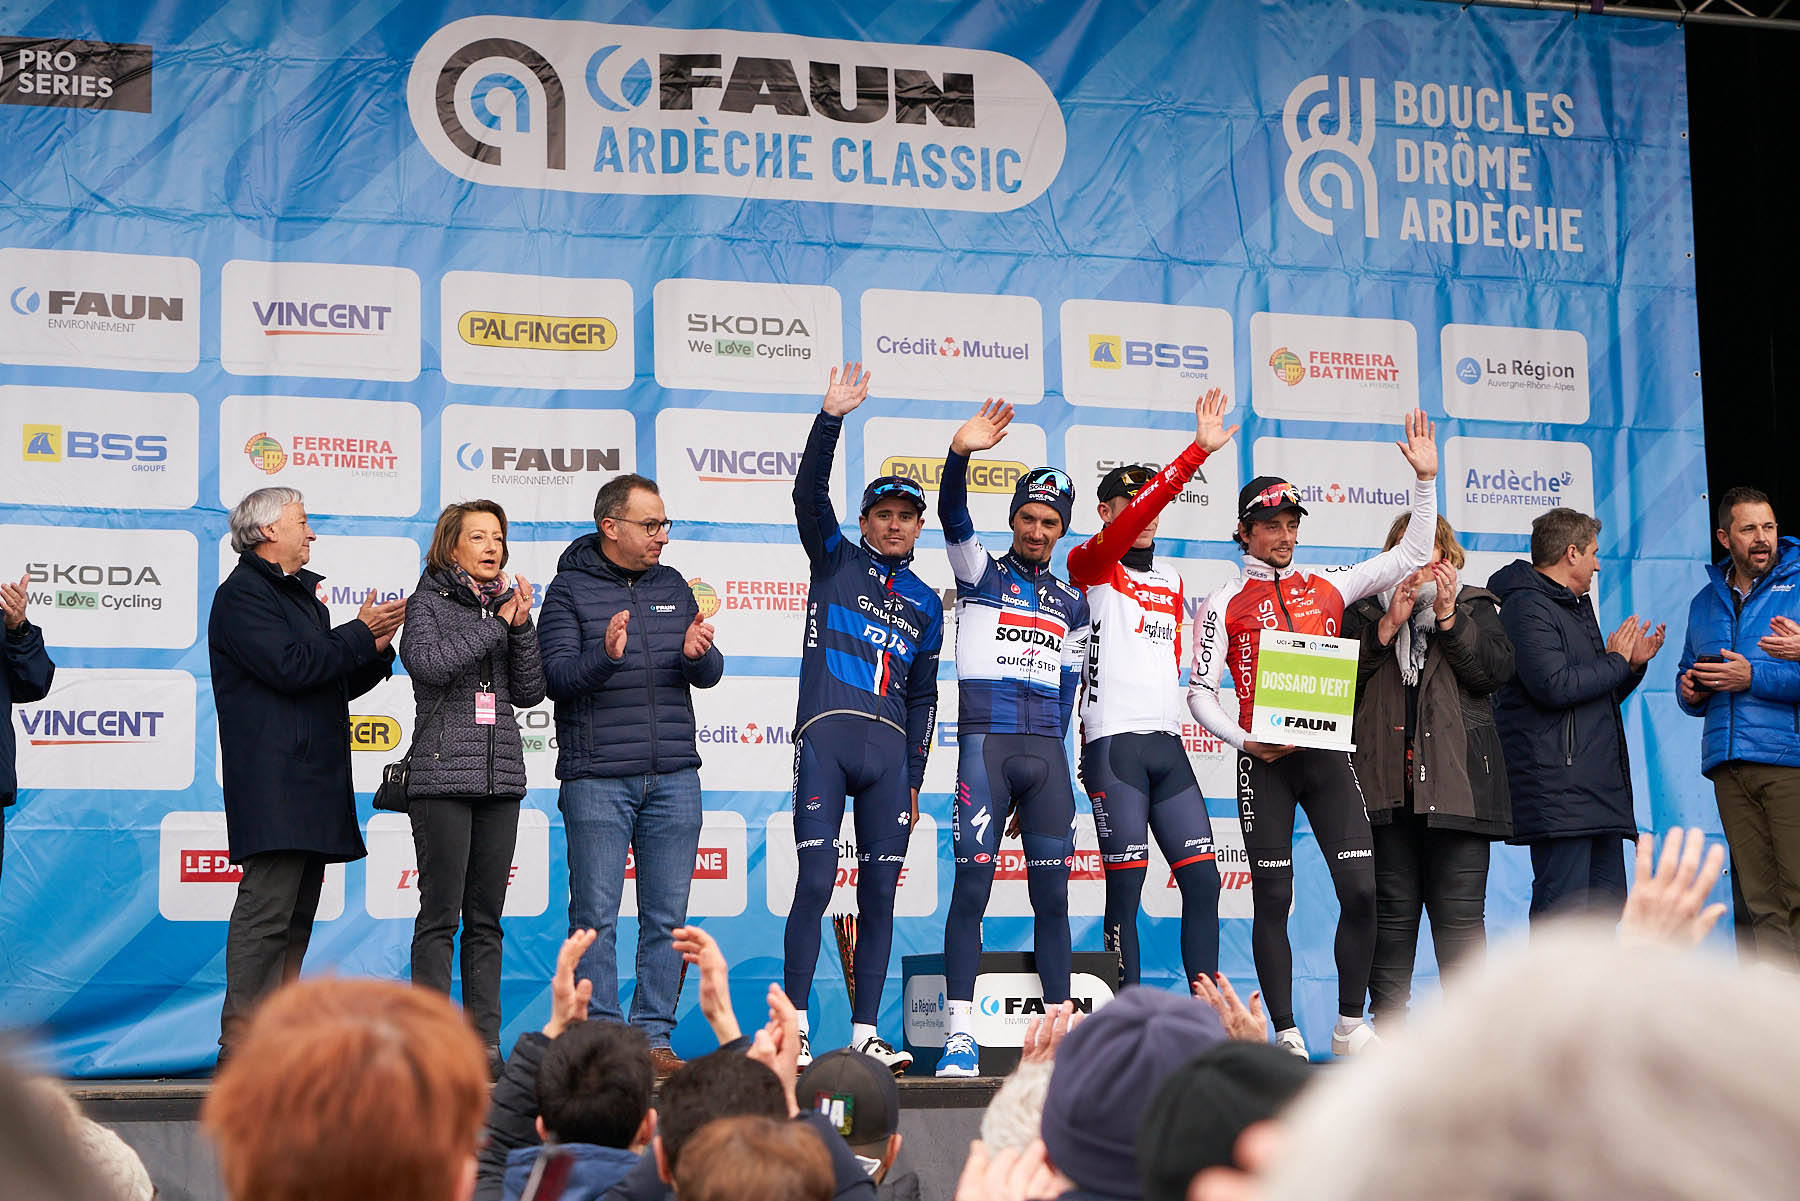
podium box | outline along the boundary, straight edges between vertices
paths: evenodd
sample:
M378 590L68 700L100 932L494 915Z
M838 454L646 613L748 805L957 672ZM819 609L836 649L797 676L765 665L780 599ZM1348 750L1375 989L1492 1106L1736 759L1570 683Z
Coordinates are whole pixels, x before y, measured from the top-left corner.
M1033 954L1025 952L982 952L974 989L974 1035L980 1047L980 1071L983 1076L1005 1075L1018 1064L1026 1028L1033 1018L1043 1016L1045 1009ZM903 956L903 1032L905 1049L915 1057L908 1075L933 1075L945 1041L945 982L943 954ZM1112 999L1119 986L1118 962L1115 955L1099 952L1077 952L1072 956L1071 997L1079 1011L1090 1013Z

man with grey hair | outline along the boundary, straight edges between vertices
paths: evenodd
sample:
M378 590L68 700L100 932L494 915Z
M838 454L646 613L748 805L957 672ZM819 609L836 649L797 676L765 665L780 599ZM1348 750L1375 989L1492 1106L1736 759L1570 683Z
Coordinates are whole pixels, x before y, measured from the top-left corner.
M684 575L660 561L672 527L654 480L628 473L601 486L595 502L596 532L577 539L562 554L539 616L539 646L548 695L555 703L561 808L568 844L571 931L591 928L599 934L582 958L578 975L593 982L589 1016L621 1022L616 961L616 925L630 854L639 913L636 985L630 1018L647 1035L656 1076L664 1077L682 1064L670 1048L683 961L673 944L673 931L684 924L702 820L696 732L690 689L713 687L723 675L724 661Z
M265 488L245 495L229 515L230 538L240 561L215 592L208 624L209 657L217 717L230 859L243 869L226 937L226 991L221 1018L220 1055L228 1054L255 1001L299 974L328 863L361 859L366 853L357 819L351 774L348 703L391 675L393 636L404 620L405 598L377 605L372 588L354 619L331 628L326 606L315 594L322 577L305 569L314 538L299 491L286 488Z
M1500 618L1514 649L1514 677L1494 694L1493 705L1512 798L1515 842L1529 845L1534 874L1530 916L1533 922L1562 910L1593 910L1617 917L1626 892L1624 842L1637 836L1626 734L1619 706L1643 679L1648 663L1662 646L1666 628L1630 615L1603 641L1589 592L1598 567L1598 519L1567 508L1555 508L1532 521L1531 561L1517 560L1494 573L1487 586L1501 598Z

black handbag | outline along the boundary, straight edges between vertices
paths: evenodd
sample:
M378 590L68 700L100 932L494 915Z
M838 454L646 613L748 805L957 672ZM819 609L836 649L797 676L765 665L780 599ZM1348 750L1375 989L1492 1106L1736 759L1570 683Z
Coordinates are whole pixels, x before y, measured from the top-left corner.
M423 723L415 730L406 754L399 760L384 766L380 782L371 799L375 809L403 813L408 812L409 804L407 786L410 762L418 734L437 715L448 695L447 689L439 698Z

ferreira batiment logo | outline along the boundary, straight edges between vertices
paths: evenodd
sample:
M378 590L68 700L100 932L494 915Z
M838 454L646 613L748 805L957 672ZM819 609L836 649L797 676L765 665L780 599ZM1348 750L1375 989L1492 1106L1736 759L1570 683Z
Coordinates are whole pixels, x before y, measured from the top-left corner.
M1358 107L1353 115L1351 105L1352 79L1338 77L1334 103L1330 77L1316 75L1301 81L1289 94L1283 106L1282 128L1290 153L1283 176L1286 199L1297 217L1311 229L1328 235L1334 232L1333 208L1349 213L1361 206L1365 238L1380 237L1376 178L1371 157L1376 129L1375 80L1367 78L1358 79Z
M986 50L876 43L715 29L683 30L489 15L465 18L440 28L421 48L407 81L407 103L416 134L441 167L479 184L598 193L712 195L998 212L1026 205L1045 191L1063 163L1067 133L1057 101L1040 75L1019 59Z

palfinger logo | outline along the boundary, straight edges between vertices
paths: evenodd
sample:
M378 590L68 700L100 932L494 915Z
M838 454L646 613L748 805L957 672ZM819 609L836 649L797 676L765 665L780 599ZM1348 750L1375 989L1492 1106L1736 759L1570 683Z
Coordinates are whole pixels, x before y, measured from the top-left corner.
M461 314L457 324L457 332L462 341L471 346L533 350L598 352L609 350L617 343L618 333L614 323L604 318L561 317L530 314L472 311Z
M480 184L597 193L714 195L996 212L1018 208L1042 194L1059 171L1067 140L1062 114L1048 86L1027 64L1004 54L948 47L860 42L718 29L690 30L479 15L449 23L428 39L411 67L406 98L416 135L445 170Z

